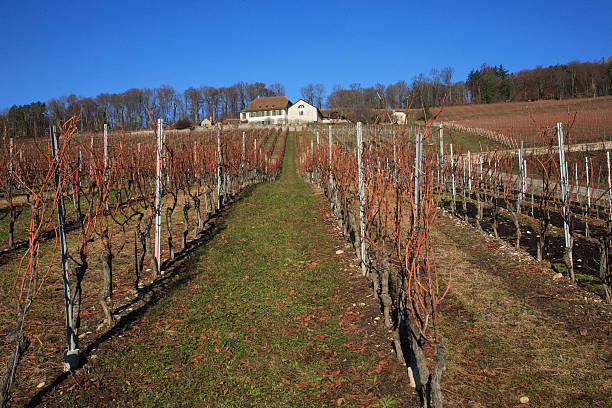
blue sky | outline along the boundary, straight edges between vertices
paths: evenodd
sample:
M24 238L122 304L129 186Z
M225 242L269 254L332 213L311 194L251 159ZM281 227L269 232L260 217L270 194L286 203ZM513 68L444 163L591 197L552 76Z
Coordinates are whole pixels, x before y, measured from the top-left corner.
M406 80L433 67L452 66L455 71L453 80L464 80L470 71L485 62L492 65L502 64L511 71L568 62L572 60L589 61L612 55L612 1L541 1L487 2L341 1L205 1L109 0L102 2L76 1L2 1L0 20L0 109L73 93L82 96L95 96L102 92L122 92L130 88L156 87L168 83L180 92L191 86L227 86L239 81L284 84L290 99L298 99L300 87L310 83L323 83L329 92L334 84L360 83L364 86Z

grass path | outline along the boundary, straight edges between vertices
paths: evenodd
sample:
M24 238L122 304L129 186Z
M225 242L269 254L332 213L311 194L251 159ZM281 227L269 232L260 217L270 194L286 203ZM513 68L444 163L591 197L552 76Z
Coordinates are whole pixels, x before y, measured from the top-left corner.
M193 255L189 268L164 298L150 308L125 331L106 342L95 352L91 362L42 398L42 406L181 406L248 407L404 406L414 401L403 369L396 363L370 291L348 254L335 254L342 242L331 227L321 200L310 186L297 177L293 137L289 135L283 169L279 181L249 188L233 205L216 230L214 238Z
M442 309L440 327L448 342L449 355L448 368L443 378L443 387L450 391L445 396L448 407L612 407L612 378L610 374L612 351L611 308L602 304L598 297L569 284L565 279L553 280L551 270L539 264L524 252L517 252L505 244L457 221L441 216L434 229L433 238L437 245L436 258L440 269L446 271L453 263L453 279L451 289ZM519 399L526 396L530 399L530 404L520 404Z

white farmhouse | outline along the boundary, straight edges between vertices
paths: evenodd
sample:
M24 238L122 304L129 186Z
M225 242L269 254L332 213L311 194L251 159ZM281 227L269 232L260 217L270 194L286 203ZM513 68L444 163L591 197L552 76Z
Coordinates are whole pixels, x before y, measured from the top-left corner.
M403 111L394 111L390 116L393 123L398 124L405 124L406 122L406 113Z
M289 123L304 122L317 122L322 120L322 115L319 109L302 99L299 99L296 103L289 107L288 112L288 116L287 118Z
M246 108L240 112L240 116L241 122L256 123L264 123L275 124L286 123L288 114L288 110L292 103L284 96L275 96L273 97L262 97L252 100Z

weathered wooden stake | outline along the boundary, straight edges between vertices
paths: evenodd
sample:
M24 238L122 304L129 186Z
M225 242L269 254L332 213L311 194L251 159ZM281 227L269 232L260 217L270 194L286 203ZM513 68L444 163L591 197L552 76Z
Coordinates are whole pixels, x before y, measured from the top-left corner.
M332 127L333 126L329 125L329 162L330 178L329 176L330 184L330 188L333 189L333 182L332 163L332 143L333 145L332 136Z
M468 151L468 156L467 158L468 162L467 167L468 165L468 188L471 193L472 191L472 163L471 158L470 151Z
M158 119L157 126L157 141L156 164L156 187L155 210L155 256L156 270L157 274L161 274L161 207L162 185L162 176L161 159L163 144L162 145L163 125L163 119Z
M588 159L589 158L585 157L586 180L586 187L587 205L585 209L585 233L586 237L589 237L589 227L588 218L590 214L591 198L590 186L589 169Z
M218 208L220 209L223 203L223 199L222 194L223 194L222 181L222 170L221 165L222 167L221 143L221 125L219 122L217 132L217 148L218 146L217 153L217 200Z
M443 130L443 126L442 122L439 126L440 132L440 181L442 186L444 186L444 170L445 166L444 157L444 147ZM395 142L394 144L394 156L395 154Z
M71 371L79 367L79 358L78 339L74 332L72 312L72 305L68 261L68 251L65 230L65 217L62 187L60 183L59 167L56 167L54 173L54 181L57 197L58 231L60 242L60 259L62 270L66 327L67 350L64 356L64 368ZM58 140L55 134L56 130L54 125L50 130L52 154L53 159L59 164Z
M245 132L243 132L242 135L242 146L241 165L241 170L244 171L245 163L246 148L245 141Z
M421 180L422 160L422 135L420 132L416 134L415 153L415 161L414 184L414 202L415 210L414 227L418 228L420 221L420 184Z
M608 179L608 193L609 205L608 207L609 211L609 215L608 219L612 222L612 185L611 181L610 162L610 158L609 151L606 152L607 158Z
M451 168L452 190L452 209L453 213L456 213L456 195L455 174L455 169L453 151L453 146L454 145L450 144L450 150Z
M104 123L104 176L104 182L105 186L107 184L108 168L108 125Z
M521 202L523 194L523 173L522 169L523 163L523 141L521 140L520 148L518 154L519 167L518 168L518 184L517 188L518 192L517 197L517 213L521 213Z
M363 168L363 156L362 129L362 122L357 122L357 136L358 158L358 172L359 194L360 205L359 209L360 219L360 235L361 251L360 249L361 260L362 276L367 274L366 256L365 229L365 192Z
M92 177L94 156L93 150L94 144L94 140L93 133L90 137L90 165L89 167L90 181Z
M569 222L568 199L568 173L565 158L563 135L562 123L557 123L559 152L560 168L560 174L561 190L563 206L563 213L564 231L566 252L569 264L569 269L568 273L572 276L573 263L571 247L571 238Z

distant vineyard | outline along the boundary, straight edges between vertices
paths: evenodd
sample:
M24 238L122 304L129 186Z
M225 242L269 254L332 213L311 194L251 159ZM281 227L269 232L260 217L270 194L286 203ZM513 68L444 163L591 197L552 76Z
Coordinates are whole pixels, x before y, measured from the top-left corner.
M448 127L460 131L472 134L498 142L510 147L516 147L522 141L529 146L540 146L546 142L540 138L544 128L553 127L559 122L564 122L571 125L568 131L568 143L589 142L607 140L612 139L612 97L601 97L603 98L562 101L543 101L531 103L502 103L487 105L478 105L467 107L450 107L445 109L440 116L440 120Z

